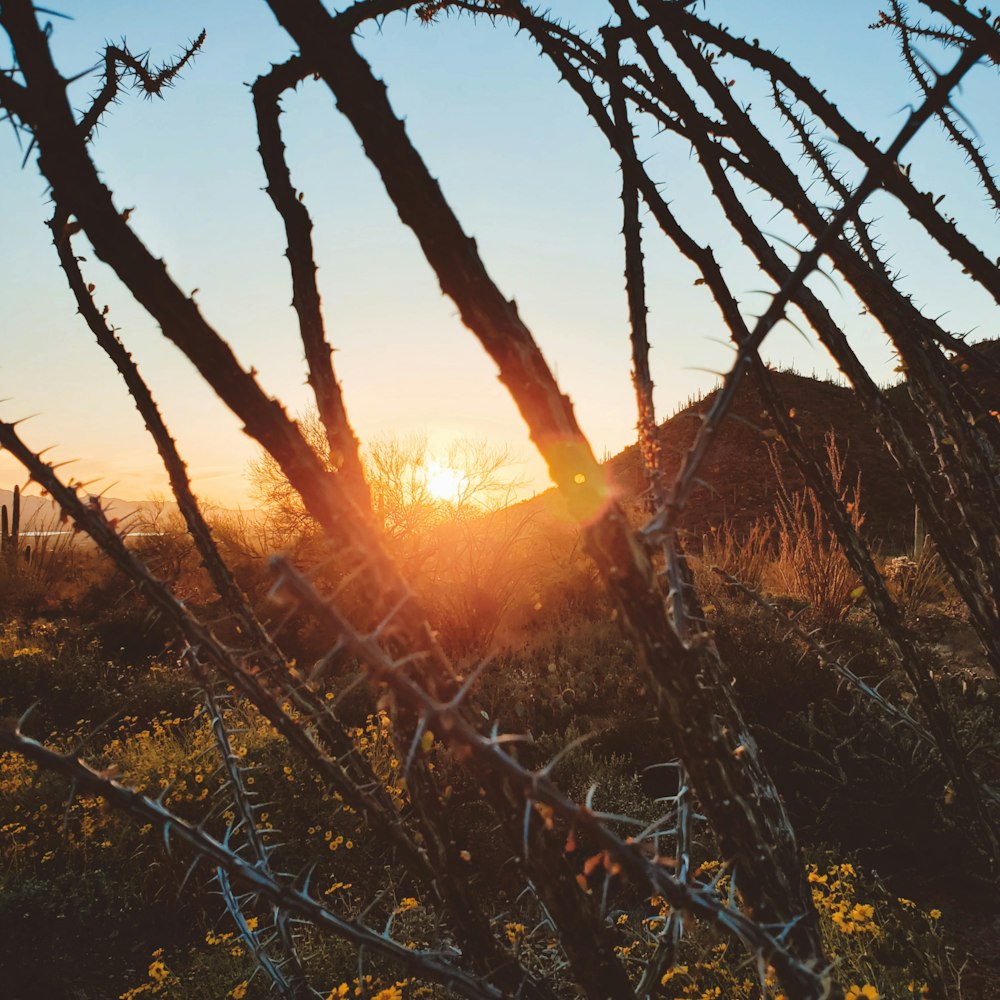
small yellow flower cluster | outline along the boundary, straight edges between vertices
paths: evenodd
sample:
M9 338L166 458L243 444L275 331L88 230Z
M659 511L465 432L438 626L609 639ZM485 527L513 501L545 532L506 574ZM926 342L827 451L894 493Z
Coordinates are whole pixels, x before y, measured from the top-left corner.
M178 980L162 960L163 949L157 949L152 954L152 960L147 969L148 981L121 994L118 1000L134 1000L145 995L166 997L169 990L178 985Z
M856 876L855 869L849 864L831 865L825 872L821 873L814 864L810 866L807 877L812 887L813 902L821 916L829 919L837 930L844 934L868 934L876 938L880 932L872 904L854 902L855 888L853 880Z
M845 906L834 909L831 913L832 920L839 930L845 933L867 933L878 934L878 928L874 921L874 907L868 904L854 904L848 912Z
M661 979L661 985L664 986L666 985L677 976L686 976L690 968L686 965L676 965L669 969L666 972Z
M380 984L370 975L365 975L364 980L365 993L373 1000L404 1000L404 989L408 986L409 980L400 980L389 986L378 988L377 992L371 992ZM346 981L333 988L327 996L325 1000L348 1000L348 998L362 996L361 982L355 978L353 987Z
M382 783L396 807L402 810L408 803L405 782L401 769L400 760L392 739L390 718L386 712L380 709L377 714L367 715L365 726L352 728L349 733L360 751L368 758L373 770ZM434 734L428 730L422 737L422 747L425 753L433 747Z
M346 883L342 881L335 881L324 893L324 895L330 895L340 891L352 888L352 883Z
M504 926L504 932L510 944L516 946L524 937L527 929L523 923L511 922L507 922Z
M169 971L165 964L161 961L155 961L148 967L148 974L151 979L157 982L163 982L169 975Z
M914 975L924 968L922 949L938 931L939 909L923 911L912 900L888 895L877 881L864 876L849 862L807 867L806 874L820 919L821 930L827 952L839 965L846 988L846 1000L873 1000L906 995L907 981L902 974ZM759 980L749 977L740 955L727 953L727 942L713 942L697 924L685 932L676 964L661 974L662 995L669 1000L788 1000L772 968L768 970L762 995ZM634 960L637 968L646 961L661 936L671 909L664 898L658 895L650 898L648 916L614 914L610 919L611 929L618 934L617 953ZM694 878L722 895L725 878L723 865L708 861L697 868ZM902 960L885 974L885 981L872 981L872 970L882 968L872 951L876 947L893 951ZM909 994L928 999L929 990L918 978L910 983ZM871 899L865 899L860 887L866 886Z

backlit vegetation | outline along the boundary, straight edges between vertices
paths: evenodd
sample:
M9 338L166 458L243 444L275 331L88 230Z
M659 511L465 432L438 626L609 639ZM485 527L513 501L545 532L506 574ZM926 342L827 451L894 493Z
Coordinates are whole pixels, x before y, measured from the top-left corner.
M828 96L766 44L737 37L686 2L609 0L607 27L588 36L517 0L361 1L336 14L315 0L267 0L299 51L251 86L266 190L283 224L294 304L316 416L292 421L138 236L100 178L98 126L127 85L156 96L177 81L207 43L204 31L167 65L109 45L88 106L74 113L51 55L50 13L22 0L2 0L0 19L12 56L0 73L0 104L51 187L53 247L83 320L123 379L162 459L174 500L135 531L45 460L14 423L0 422L0 441L87 542L24 557L20 530L4 527L0 750L0 983L20 998L411 998L877 1000L984 996L1000 978L992 938L1000 848L1000 502L996 351L967 342L921 312L889 265L866 205L876 192L899 203L933 249L955 260L976 290L1000 299L995 263L917 183L902 157L914 135L936 118L996 210L1000 201L987 156L950 97L973 69L1000 61L998 22L951 0L927 0L924 22L893 2L873 27L894 34L919 95L881 146L850 125ZM620 167L623 250L639 433L630 485L598 463L567 398L512 300L497 287L353 38L403 9L428 27L447 15L488 19L530 39L575 93ZM559 496L511 505L506 454L469 444L432 457L423 442L389 438L359 447L335 370L316 279L311 218L286 163L280 104L304 80L329 89L457 311L493 361L546 464ZM84 273L90 247L191 362L263 450L253 474L265 512L260 520L208 513L192 490L183 460L144 379ZM700 276L737 353L682 446L658 428L649 358L644 243L655 228ZM906 487L894 515L918 509L923 526L912 556L872 532L849 442L835 438L833 414L800 414L758 348L794 312L850 383L825 393L862 413L883 471ZM644 145L666 136L684 144L753 265L771 285L760 316L744 314L711 249L679 222ZM901 385L880 387L809 280L820 267L900 357ZM733 511L695 534L687 521L709 475ZM774 106L761 116L736 82L745 75L766 81ZM752 380L756 420L728 420ZM765 230L758 193L796 242ZM945 69L932 72L916 46L933 45ZM831 131L846 162L834 161L819 131ZM751 454L770 444L771 474Z

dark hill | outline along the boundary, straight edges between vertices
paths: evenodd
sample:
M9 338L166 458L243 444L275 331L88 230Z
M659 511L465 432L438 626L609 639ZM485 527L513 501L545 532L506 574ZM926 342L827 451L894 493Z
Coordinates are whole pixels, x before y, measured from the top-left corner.
M775 387L811 447L822 458L827 433L832 430L841 453L846 459L846 481L852 485L859 473L866 535L890 550L901 551L912 543L913 505L907 488L851 388L787 371L771 371ZM792 491L802 487L802 478L783 445L766 434L770 423L751 378L742 382L732 412L724 424L700 474L707 486L695 488L683 525L698 548L702 534L714 526L730 520L738 530L773 513L777 479L770 455L773 448L785 483ZM674 476L717 392L713 392L687 406L659 426L667 476ZM1000 377L994 373L1000 366L1000 341L988 341L975 345L994 369L955 363L956 375L981 402L983 413L1000 408ZM638 447L632 445L605 463L622 503L642 520L642 495L646 485ZM908 393L904 381L887 390L887 397L918 450L930 453L927 430ZM533 501L553 508L558 502L554 489Z
M806 442L821 454L827 433L832 429L841 453L846 456L847 478L852 484L860 471L862 483L862 505L870 535L898 545L912 530L912 505L909 494L879 438L861 410L851 389L791 372L777 371L771 373L778 393L792 412ZM771 425L752 381L746 378L741 385L731 412L700 474L707 486L695 488L683 526L697 538L712 526L730 520L740 529L757 519L771 514L775 502L776 477L769 452L773 449L786 484L792 491L801 487L803 479L780 442L774 443L763 432ZM688 406L660 425L660 435L668 476L674 476L716 394L712 393ZM608 468L627 505L636 502L645 485L641 456L633 445L609 461Z

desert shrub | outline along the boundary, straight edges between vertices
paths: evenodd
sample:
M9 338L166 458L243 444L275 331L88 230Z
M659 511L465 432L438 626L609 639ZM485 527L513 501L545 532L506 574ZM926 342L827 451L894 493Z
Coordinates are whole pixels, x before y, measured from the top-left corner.
M182 515L159 504L148 508L140 508L135 517L130 519L128 527L130 547L141 560L183 600L192 601L204 600L213 591Z
M883 565L882 571L888 583L890 591L900 608L906 621L911 622L926 606L944 601L954 590L949 576L932 540L928 538L916 558L908 556L898 556L887 559Z
M208 519L220 552L240 587L254 606L265 597L273 582L266 561L275 552L287 551L288 539L274 532L267 519L254 512L216 510L209 514Z
M650 821L655 818L657 806L646 793L630 757L625 754L607 751L602 747L599 733L584 733L576 723L571 723L562 734L545 734L531 749L531 755L541 767L555 759L553 775L565 792L578 801L591 800L594 809L621 816Z
M19 754L0 754L0 847L6 860L0 911L0 932L12 925L22 928L0 944L0 965L18 969L5 983L24 981L25 997L42 984L52 998L177 995L187 998L266 995L264 988L246 985L254 972L253 960L231 930L203 926L172 898L190 861L183 850L175 851L174 863L163 859L160 838L86 794L68 797L64 783L46 772L40 773ZM282 829L292 843L281 858L292 869L310 865L326 903L349 916L369 905L383 861L365 833L363 819L310 773L302 774L267 721L235 702L225 712L229 729L238 734L235 750L246 766L250 794L271 805L257 814L262 837L269 842L271 815L282 817ZM77 718L46 737L50 744L67 750L85 745L90 759L129 785L159 796L175 814L201 823L218 838L235 819L231 809L211 809L224 782L214 760L214 736L205 714L172 715L161 708L150 718L128 713L95 735L90 720ZM392 742L387 714L375 711L348 732L400 809L407 804L400 754ZM356 956L344 943L316 936L313 967L333 982L351 981L357 970ZM109 662L94 656L82 673L90 684L132 710L134 678L111 673L95 686L95 674ZM46 955L50 955L52 928L57 928L64 958L50 961L40 979L14 948L29 928ZM170 689L190 705L188 685L175 671L154 665L138 678L159 705ZM14 648L10 639L0 648L18 669L36 671L41 666L68 669L68 656L61 662L42 646ZM197 873L189 887L189 904L204 914L223 912L209 881ZM111 993L93 985L103 964L92 956L94 926L114 941L107 954ZM88 885L87 901L69 921L62 914L74 894L59 902L63 884ZM34 692L29 684L15 697L8 694L4 709L19 709ZM375 978L371 995L393 987L397 980ZM149 940L161 942L153 954L144 951ZM75 694L69 699L79 712L84 699Z
M149 940L160 938L175 940L184 934L194 918L191 910L162 892L160 898L141 899L124 890L118 872L106 866L57 871L51 863L38 873L21 878L6 875L0 895L0 977L4 985L4 996L16 1000L45 997L49 1000L113 1000L133 982Z
M170 633L167 626L160 617L152 613L141 603L122 602L108 609L92 626L90 630L106 655L123 664L140 662L161 654L167 644Z
M804 838L836 844L890 875L911 870L923 870L926 857L946 860L931 874L952 889L961 885L963 892L979 892L981 857L967 812L935 750L868 704L845 697L821 702L787 715L781 727L761 729L758 734L768 759L778 776L786 803ZM973 758L985 778L995 780L1000 746L994 722L1000 699L984 682L970 685L964 678L942 678L941 690L963 744L977 749ZM913 701L903 678L895 673L884 678L878 690L899 705Z
M630 713L645 687L633 668L634 656L630 644L623 639L612 615L605 614L600 617L577 621L574 626L547 633L515 650L508 650L497 656L483 673L476 688L476 697L490 718L514 730L561 731L571 716L581 725L589 718L601 720L615 719Z
M837 697L837 681L834 675L809 657L804 657L801 644L771 617L752 606L731 609L712 623L719 650L733 677L736 693L749 721L754 725L781 728L788 714L806 710L810 705Z
M8 627L0 633L0 707L7 715L19 716L32 707L32 724L37 730L67 732L83 725L86 732L126 711L144 724L158 717L191 714L190 681L169 658L149 655L148 649L110 648L105 644L107 637L100 624L85 629L72 620L61 619L54 621L35 621L27 628ZM153 637L143 634L141 646L153 645ZM116 631L113 638L118 642L123 637Z
M754 609L734 610L715 623L717 641L733 675L736 692L803 839L837 844L888 870L899 872L928 854L950 858L944 869L958 880L979 869L979 853L969 832L972 828L937 753L848 687L778 622ZM995 723L1000 703L1000 681L949 668L947 661L923 647L963 745L974 749L973 762L986 781L996 781L1000 748ZM843 660L891 701L919 717L912 692L884 636L870 620L859 616L826 627L824 639Z
M771 457L776 477L778 498L775 507L777 526L778 553L773 572L785 593L805 600L823 621L832 621L841 618L852 603L852 594L857 588L857 578L822 510L822 505L816 493L808 486L793 493L784 480L780 462L772 450ZM826 470L836 493L847 509L854 529L859 530L864 522L861 506L861 486L860 473L853 485L845 481L845 462L831 431L826 437Z
M533 642L556 633L575 629L581 622L607 614L609 609L606 590L592 564L583 551L577 534L566 522L550 514L546 514L532 522L530 538L522 584L510 609L504 634Z
M518 599L527 600L525 578L529 575L536 559L539 540L533 531L532 516L511 508L470 517L454 517L437 526L425 542L429 552L414 583L425 605L430 608L442 643L455 656L469 656L484 652L491 644L511 608Z
M62 608L77 595L94 562L92 546L79 544L76 538L67 533L24 537L22 546L16 554L6 551L0 561L0 617L17 617L27 621L45 613L51 613Z
M749 599L739 589L723 582L713 570L718 569L753 590L760 590L774 559L774 525L769 521L757 520L744 533L738 532L732 521L726 521L703 535L697 580L701 592L715 599L721 598L738 603L744 603Z

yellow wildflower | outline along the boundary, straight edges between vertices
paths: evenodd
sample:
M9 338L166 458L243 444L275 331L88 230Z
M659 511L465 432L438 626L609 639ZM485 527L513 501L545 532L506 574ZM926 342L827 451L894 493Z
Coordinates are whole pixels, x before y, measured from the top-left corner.
M169 971L165 964L161 961L157 960L150 964L148 971L149 977L157 982L163 982L169 975Z
M512 945L516 945L523 937L526 931L525 925L521 923L511 922L505 923L505 933L509 941Z
M867 983L862 986L855 984L851 985L846 994L845 1000L880 1000L880 995L874 985Z
M670 980L679 975L686 975L689 971L687 965L678 965L668 970L661 979L661 985L665 986Z

